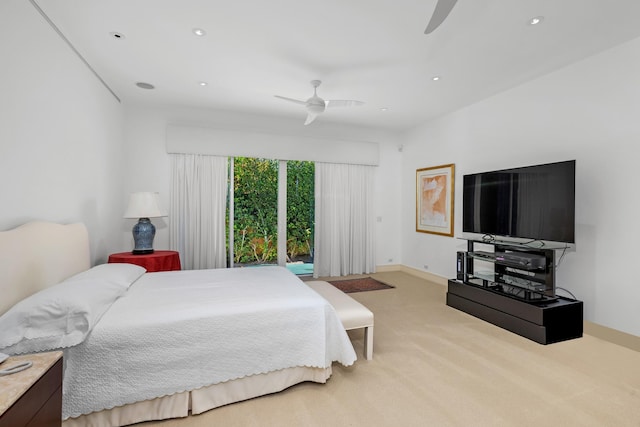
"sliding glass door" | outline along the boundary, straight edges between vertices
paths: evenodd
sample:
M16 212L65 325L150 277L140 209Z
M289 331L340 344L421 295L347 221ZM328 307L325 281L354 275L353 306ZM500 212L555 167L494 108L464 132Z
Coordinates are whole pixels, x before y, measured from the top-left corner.
M314 163L306 161L288 161L287 166L287 177L286 194L287 204L286 208L287 252L287 267L297 275L313 274L313 248L314 226Z
M227 221L230 266L243 266L276 264L285 265L296 274L312 274L313 270L314 184L314 166L313 162L291 161L237 157L230 160L230 188Z

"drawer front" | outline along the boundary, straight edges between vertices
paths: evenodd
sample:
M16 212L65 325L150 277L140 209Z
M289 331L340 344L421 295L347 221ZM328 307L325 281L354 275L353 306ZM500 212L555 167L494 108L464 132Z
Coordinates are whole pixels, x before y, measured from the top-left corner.
M62 359L60 359L8 409L0 418L0 427L44 426L61 426L62 393L61 389L62 381ZM30 424L32 421L36 422L44 417L55 422Z
M62 399L62 387L59 387L50 398L31 420L25 427L60 427L62 423L61 415Z

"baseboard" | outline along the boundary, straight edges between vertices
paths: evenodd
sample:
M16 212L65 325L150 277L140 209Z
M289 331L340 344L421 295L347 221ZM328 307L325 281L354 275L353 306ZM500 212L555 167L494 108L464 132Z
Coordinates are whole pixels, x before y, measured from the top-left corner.
M584 333L600 339L640 352L640 337L623 332L588 321L584 321Z
M386 265L376 266L376 272L383 272L400 271L403 267L402 265L398 264L390 264Z
M376 266L376 272L400 271L441 285L443 286L447 286L447 278L428 272L404 265L397 264L393 265Z

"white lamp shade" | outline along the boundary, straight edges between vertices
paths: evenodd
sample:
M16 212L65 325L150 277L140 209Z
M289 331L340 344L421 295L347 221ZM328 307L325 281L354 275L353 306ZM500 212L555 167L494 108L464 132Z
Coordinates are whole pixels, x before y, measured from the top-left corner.
M124 215L124 218L144 218L163 217L168 215L161 211L159 205L159 194L156 192L137 192L130 195L128 207Z

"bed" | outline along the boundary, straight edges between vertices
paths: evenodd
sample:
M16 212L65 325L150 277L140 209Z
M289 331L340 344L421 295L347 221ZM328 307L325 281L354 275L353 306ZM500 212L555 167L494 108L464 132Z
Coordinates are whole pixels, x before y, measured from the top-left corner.
M333 361L348 366L356 361L355 352L339 319L331 305L285 268L273 267L146 273L141 267L128 264L104 264L90 268L88 233L83 224L64 225L41 222L34 222L0 234L0 270L2 298L0 305L0 351L11 354L58 349L64 350L63 426L122 426L148 420L182 417L203 412L227 404L279 391L303 381L325 383L330 376Z

